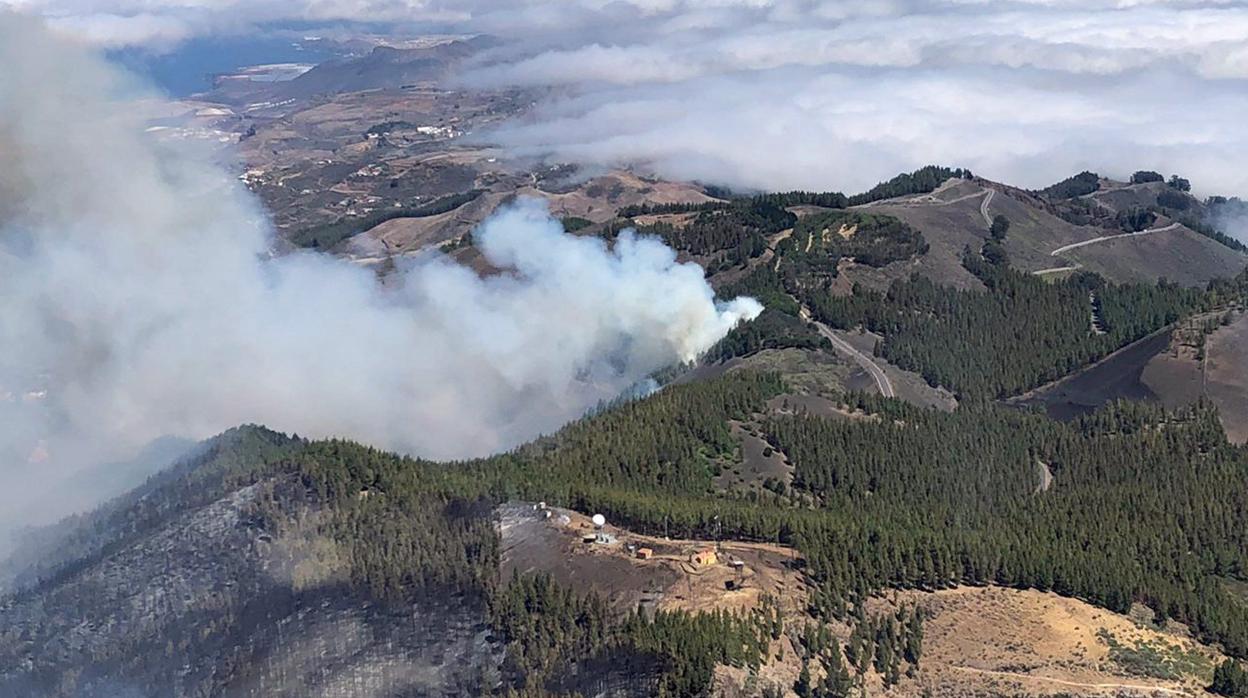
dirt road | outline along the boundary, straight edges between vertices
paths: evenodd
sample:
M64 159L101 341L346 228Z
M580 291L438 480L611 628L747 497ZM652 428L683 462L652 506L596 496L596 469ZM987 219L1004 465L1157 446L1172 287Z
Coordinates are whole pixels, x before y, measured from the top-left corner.
M1054 477L1050 466L1042 461L1037 461L1040 477L1040 481L1034 493L1039 494L1048 491L1052 486Z
M1099 237L1063 246L1053 250L1050 254L1055 257L1074 249L1102 242L1118 239L1142 236L1156 233L1165 232L1176 229L1180 227L1180 223L1172 223L1170 225L1158 228L1153 228L1141 231L1111 235Z
M986 223L990 228L992 224L992 219L989 212L989 206L995 195L996 191L992 189L986 189L987 193L980 207L980 212Z
M1032 272L1035 275L1043 275L1066 272L1070 272L1077 271L1083 267L1079 264L1069 266L1065 266L1043 269Z
M802 318L813 325L821 335L828 339L837 351L850 357L872 376L882 396L891 398L896 396L890 380L880 366L874 362L872 358L861 352L835 334L829 327L822 323L814 320L810 310L803 306L800 312Z
M909 198L899 197L879 200L849 207L853 209L868 208L879 206L948 206L987 195L985 202L981 204L981 211L990 225L992 220L987 216L987 204L995 195L995 190L987 188L973 193L946 200L939 199L938 195L948 188L962 180L950 179L930 193L916 196Z
M1041 676L1018 673L978 669L970 667L954 666L958 670L982 675L995 676L1009 679L1038 681L1076 688L1137 691L1144 692L1148 694L1160 693L1183 696L1191 696L1195 694L1185 690L1144 684L1096 683L1083 683Z

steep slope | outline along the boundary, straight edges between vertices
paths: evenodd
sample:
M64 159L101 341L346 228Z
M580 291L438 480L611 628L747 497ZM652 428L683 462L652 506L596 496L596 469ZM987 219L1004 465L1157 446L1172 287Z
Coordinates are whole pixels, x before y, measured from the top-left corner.
M1190 228L1164 215L1146 229L1159 231L1152 234L1116 238L1064 250L1070 246L1129 232L1116 226L1118 213L1149 207L1162 211L1155 185L1111 185L1104 195L1092 195L1104 215L1097 218L1073 216L1066 201L1056 204L1032 193L978 178L973 180L951 180L935 192L870 203L869 209L894 216L923 232L932 250L905 272L919 272L938 282L964 288L979 286L958 263L966 246L976 249L988 238L991 219L1000 214L1011 222L1004 244L1013 265L1030 273L1080 268L1097 273L1114 282L1167 280L1189 286L1203 285L1215 278L1230 278L1248 266L1248 256ZM1201 215L1193 202L1185 220L1199 220Z
M478 690L482 668L493 665L496 647L487 641L479 598L467 583L396 605L381 592L351 584L351 560L325 531L326 502L296 476L281 474L283 459L299 458L305 444L258 428L245 428L208 443L205 454L152 479L147 485L87 516L71 520L32 544L54 552L27 568L18 578L18 590L0 602L0 694L30 696L141 696L176 695L287 696L425 695Z
M644 400L620 404L516 452L479 461L439 466L344 442L304 442L255 428L242 429L143 490L68 527L75 552L24 577L21 590L0 599L0 696L313 696L478 694L484 689L524 688L531 693L622 689L626 695L701 696L716 677L735 672L791 682L802 665L828 690L923 691L922 616L913 610L935 592L941 627L953 633L973 610L940 602L943 589L992 585L1057 593L1120 614L1147 603L1155 621L1174 618L1234 656L1248 655L1248 611L1224 587L1241 579L1248 548L1239 520L1245 505L1246 452L1227 444L1208 406L1168 413L1155 406L1118 405L1072 424L979 402L948 413L857 395L818 412L776 401L786 387L773 376L739 372L711 381L670 387ZM1009 673L1011 682L1068 681L1073 693L1094 695L1098 684L1149 685L1108 667L1019 666L1000 652L990 661L956 662L956 646L935 644L945 670ZM743 429L781 455L792 477L749 492L716 487L715 471L752 458ZM531 507L497 507L513 500L550 502L548 517ZM1208 663L1181 673L1183 682L1207 682ZM603 512L611 523L596 533L581 514ZM1126 647L1121 618L1103 622ZM881 610L894 589L913 599ZM654 614L628 612L650 598Z

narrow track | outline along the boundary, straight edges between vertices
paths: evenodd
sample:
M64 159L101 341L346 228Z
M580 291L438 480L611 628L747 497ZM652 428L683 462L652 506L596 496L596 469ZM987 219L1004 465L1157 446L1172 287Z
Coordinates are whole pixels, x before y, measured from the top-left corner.
M962 671L983 675L994 676L1013 679L1041 681L1058 685L1077 688L1106 689L1113 689L1146 692L1150 694L1163 693L1171 695L1191 696L1195 694L1185 690L1144 684L1099 683L1083 683L1041 676L1012 672L997 671L958 666L953 666L952 668Z
M1164 227L1156 228L1135 232L1103 236L1063 246L1052 251L1050 255L1055 257L1071 250L1098 243L1119 239L1144 236L1162 232L1165 232L1179 228L1180 224L1176 222Z
M993 189L986 189L987 193L980 207L980 212L986 223L990 228L992 224L992 219L989 210L989 206L995 195L996 191Z
M813 325L821 335L829 340L837 351L850 357L871 375L874 380L881 395L890 398L895 397L895 392L891 381L879 365L874 362L872 358L861 352L839 337L826 325L813 319L812 313L806 308L802 306L801 313L802 318Z

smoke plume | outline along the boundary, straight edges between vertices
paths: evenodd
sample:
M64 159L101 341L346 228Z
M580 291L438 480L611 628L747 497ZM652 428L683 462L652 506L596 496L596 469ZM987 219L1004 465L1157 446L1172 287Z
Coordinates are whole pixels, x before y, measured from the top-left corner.
M0 175L0 512L11 512L83 465L120 457L161 436L201 438L246 421L317 437L339 435L428 457L453 458L492 453L554 429L668 364L697 357L736 324L762 310L751 298L718 303L698 266L682 263L659 241L623 234L611 248L598 239L568 236L537 200L521 200L484 223L474 236L486 259L505 273L484 278L437 255L409 262L383 287L371 271L322 254L271 254L271 231L256 203L229 175L183 145L153 144L128 104L136 88L102 62L80 48L53 41L32 22L0 15Z
M1238 198L1233 198L1229 200L1217 202L1209 207L1209 214L1206 223L1243 243L1248 244L1248 203Z

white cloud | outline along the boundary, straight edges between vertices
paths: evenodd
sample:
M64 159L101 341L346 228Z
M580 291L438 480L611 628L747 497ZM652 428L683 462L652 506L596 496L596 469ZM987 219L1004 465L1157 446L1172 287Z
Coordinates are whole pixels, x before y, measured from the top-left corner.
M1248 174L1235 164L1248 156L1248 135L1240 124L1248 101L1248 6L1240 2L1088 2L970 3L925 1L864 3L779 1L726 7L681 2L663 14L619 23L616 41L604 40L593 28L530 44L528 53L478 67L465 78L470 85L572 85L575 95L546 103L529 123L506 125L498 137L526 154L603 164L643 163L663 174L758 188L863 189L900 171L932 163L967 166L985 175L1027 186L1041 186L1085 168L1120 177L1139 167L1186 174L1202 192L1248 193Z
M104 43L160 42L199 32L287 19L402 21L413 29L492 32L509 42L462 77L466 84L478 86L560 86L559 97L542 104L535 121L506 125L497 136L519 152L596 164L647 164L662 173L742 186L859 189L900 170L934 162L968 166L990 176L1035 187L1084 167L1120 177L1140 167L1183 173L1202 191L1248 195L1248 176L1233 164L1248 157L1248 138L1239 126L1248 86L1248 4L1240 0L1017 0L1009 3L956 0L230 0L0 0L53 18L61 28Z

